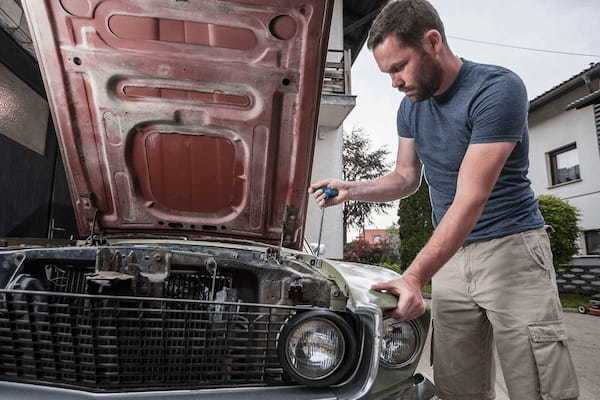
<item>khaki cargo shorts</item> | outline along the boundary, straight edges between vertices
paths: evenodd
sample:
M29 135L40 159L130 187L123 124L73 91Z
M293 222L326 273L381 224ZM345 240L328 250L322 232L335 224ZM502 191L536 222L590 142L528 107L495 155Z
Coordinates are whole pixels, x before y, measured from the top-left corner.
M540 228L495 239L476 242L461 247L452 259L434 276L432 286L433 350L434 381L442 400L485 400L495 398L495 376L492 344L495 342L500 363L511 400L553 400L578 398L578 385L567 344L567 338L562 321L562 311L558 296L549 241L544 229Z

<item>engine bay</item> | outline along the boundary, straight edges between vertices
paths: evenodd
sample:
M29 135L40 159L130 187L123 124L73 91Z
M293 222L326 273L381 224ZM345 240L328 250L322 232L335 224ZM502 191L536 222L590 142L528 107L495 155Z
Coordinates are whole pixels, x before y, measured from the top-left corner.
M0 283L4 289L60 293L144 297L222 302L238 302L296 306L305 305L329 307L333 296L339 297L339 290L334 282L316 274L303 263L290 260L283 261L241 251L211 249L206 252L188 251L182 248L173 250L157 246L117 246L86 247L56 250L42 249L0 254Z

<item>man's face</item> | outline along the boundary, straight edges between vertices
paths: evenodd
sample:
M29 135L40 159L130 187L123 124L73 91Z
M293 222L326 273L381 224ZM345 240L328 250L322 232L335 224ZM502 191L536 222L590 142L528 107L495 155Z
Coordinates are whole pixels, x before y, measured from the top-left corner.
M389 35L378 45L374 48L373 53L376 61L381 71L390 75L392 82L392 86L405 93L413 102L417 102L425 100L433 96L438 90L442 81L442 67L439 61L424 50L405 46L401 46L397 38L393 35Z

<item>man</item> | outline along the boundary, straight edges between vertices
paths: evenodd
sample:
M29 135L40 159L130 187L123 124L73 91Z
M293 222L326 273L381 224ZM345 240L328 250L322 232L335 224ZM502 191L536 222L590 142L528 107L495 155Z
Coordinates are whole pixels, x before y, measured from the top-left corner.
M448 47L442 22L434 8L424 0L400 0L388 4L376 19L369 33L368 44L381 71L390 75L393 87L406 94L396 114L399 143L395 170L376 180L354 182L329 180L313 183L309 189L321 207L336 205L348 200L373 201L390 201L412 194L420 184L422 165L425 178L429 184L435 230L430 239L401 277L372 287L376 290L385 290L400 297L392 317L403 320L415 318L426 311L420 289L432 278L434 381L443 400L481 400L494 398L495 376L492 354L492 337L496 344L510 399L569 399L578 397L577 383L566 342L548 238L543 228L544 222L527 178L528 165L527 98L525 87L517 75L501 67L479 64L456 57ZM325 201L321 185L339 189L339 196Z

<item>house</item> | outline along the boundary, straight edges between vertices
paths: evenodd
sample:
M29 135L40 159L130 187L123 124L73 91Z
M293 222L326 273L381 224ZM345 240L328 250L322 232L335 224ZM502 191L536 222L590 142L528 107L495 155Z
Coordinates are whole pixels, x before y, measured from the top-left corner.
M56 136L49 113L40 72L36 61L31 38L20 0L0 0L0 87L13 89L10 113L21 117L18 126L12 120L9 128L0 120L0 193L0 236L65 237L76 236L77 232L66 179ZM328 177L342 177L342 122L355 105L350 86L350 70L352 63L365 42L370 25L386 0L363 1L359 0L335 0L331 26L326 68L320 106L318 134L312 171L312 181ZM322 254L328 257L342 258L343 247L342 207L334 207L324 212L323 232L320 236L321 210L311 201L309 205L305 236L309 243L316 243L320 238L326 249ZM8 89L0 97L0 112L7 111Z
M312 182L327 178L343 179L342 149L343 145L343 121L356 104L351 89L351 66L366 40L371 23L386 2L385 0L376 0L367 2L359 0L335 0L328 48L329 52L326 66L324 83L322 91L318 133L312 170ZM325 209L321 229L321 209L310 199L304 237L314 249L321 236L321 244L324 245L322 253L326 258L343 258L343 208L338 206Z
M586 69L549 90L530 101L529 118L530 150L530 166L529 175L534 189L537 195L547 194L561 198L581 210L581 219L579 223L581 229L580 248L580 255L600 255L600 179L597 174L600 169L600 63L594 63Z
M366 229L361 232L357 240L363 240L372 245L379 245L386 241L391 234L390 234L389 230L383 229Z

